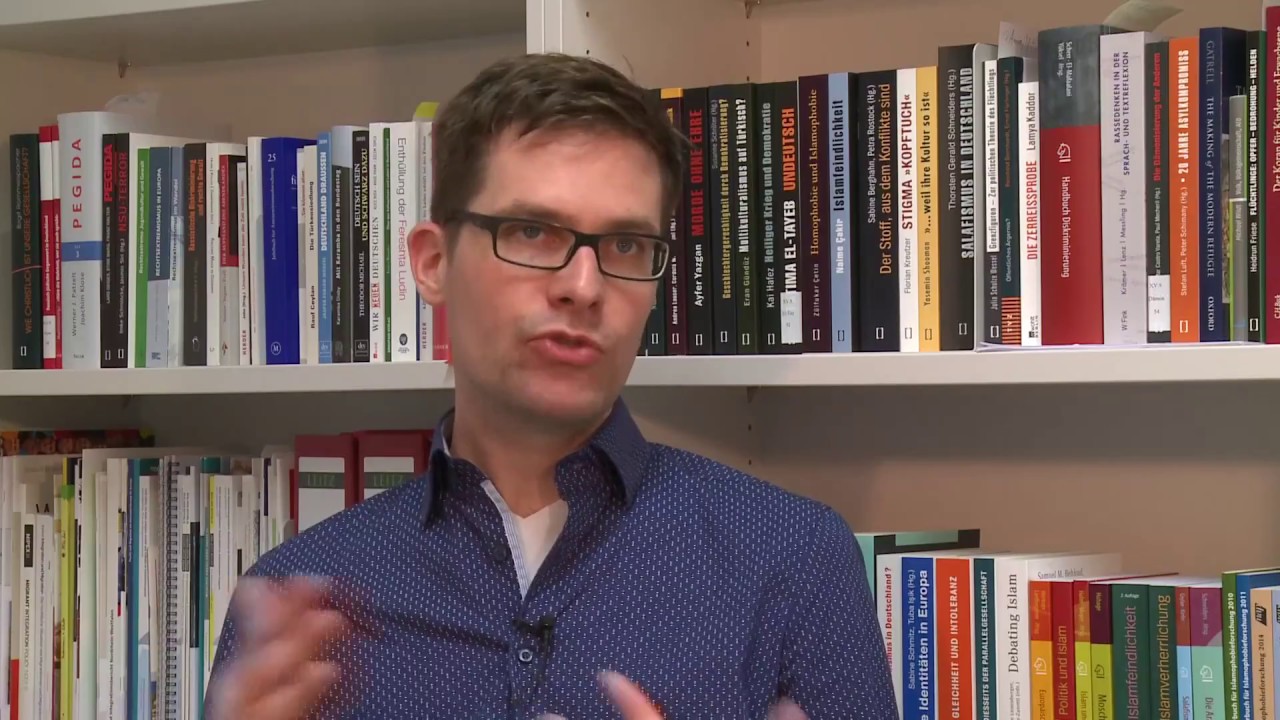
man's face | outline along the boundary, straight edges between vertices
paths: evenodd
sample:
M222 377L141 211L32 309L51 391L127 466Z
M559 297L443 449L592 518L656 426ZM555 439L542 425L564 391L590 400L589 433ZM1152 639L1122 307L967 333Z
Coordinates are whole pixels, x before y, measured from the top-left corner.
M624 280L600 274L593 250L580 248L566 268L556 271L519 267L495 257L490 233L470 223L460 223L454 247L446 252L442 232L437 228L415 233L412 251L420 291L429 303L446 305L457 387L469 389L476 401L502 406L540 422L581 425L597 421L608 412L631 370L655 296L657 282ZM490 150L480 190L467 209L478 213L530 218L554 222L583 231L638 230L662 236L662 190L657 160L641 143L618 135L558 128L519 137L510 132L498 138Z

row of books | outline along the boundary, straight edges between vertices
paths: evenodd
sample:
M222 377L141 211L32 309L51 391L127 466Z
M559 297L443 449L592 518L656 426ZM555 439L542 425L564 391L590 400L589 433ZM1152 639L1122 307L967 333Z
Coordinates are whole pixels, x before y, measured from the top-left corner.
M423 470L432 432L421 430L376 430L332 435L299 435L291 446L269 446L256 456L203 447L156 447L152 436L134 431L50 433L17 433L0 462L0 650L8 653L8 672L0 674L0 713L9 718L152 718L197 720L236 580L262 555L325 518L414 477Z
M864 552L890 665L900 717L928 720L1143 720L1268 720L1275 717L1280 641L1280 567L1227 571L1206 577L1126 572L1120 553L1078 552L1020 553L983 550L977 529L948 533L879 535L880 552Z
M1034 29L1002 24L999 42L939 47L936 63L904 68L868 67L778 81L650 90L691 143L683 208L670 229L686 252L677 258L647 335L646 353L658 355L967 350L994 346L1137 345L1171 343L1280 342L1280 189L1280 141L1267 131L1280 108L1280 8L1268 7L1263 30L1209 27L1180 38L1101 25Z
M240 143L158 134L150 121L119 113L97 111L60 114L56 123L10 137L13 214L13 366L20 369L105 368L394 362L448 359L448 344L442 313L420 300L408 257L408 233L428 212L432 183L432 120L429 112L412 120L332 127L315 137L251 137Z

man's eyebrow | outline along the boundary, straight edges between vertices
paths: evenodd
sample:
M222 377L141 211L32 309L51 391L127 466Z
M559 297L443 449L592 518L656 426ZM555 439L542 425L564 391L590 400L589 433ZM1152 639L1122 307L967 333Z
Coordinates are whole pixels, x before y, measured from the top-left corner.
M552 207L521 200L514 200L493 211L493 214L531 219L579 229L568 215ZM661 229L654 225L651 219L638 216L620 216L607 219L597 232L633 232L652 235L661 235Z

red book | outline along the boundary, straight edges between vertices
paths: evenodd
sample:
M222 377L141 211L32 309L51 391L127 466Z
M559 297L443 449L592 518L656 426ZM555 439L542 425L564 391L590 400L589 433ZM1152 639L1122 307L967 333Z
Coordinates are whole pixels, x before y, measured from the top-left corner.
M1053 631L1052 667L1054 720L1076 720L1075 632L1074 627L1074 583L1070 580L1062 580L1051 583L1051 620Z
M1103 344L1103 328L1100 105L1099 48L1101 35L1117 31L1107 26L1091 25L1043 30L1038 37L1041 98L1041 174L1042 324L1044 345Z
M356 432L356 448L357 452L356 477L347 506L356 504L370 497L408 481L425 470L433 433L429 430L377 430Z
M43 366L47 369L60 369L62 365L61 316L61 234L60 230L61 208L59 197L58 166L59 127L54 124L40 127L38 132L40 147L41 180L40 197L42 274Z
M349 432L337 435L297 435L294 442L295 466L297 473L297 494L294 505L296 510L297 528L299 534L318 523L348 507L356 481L356 453L355 436Z

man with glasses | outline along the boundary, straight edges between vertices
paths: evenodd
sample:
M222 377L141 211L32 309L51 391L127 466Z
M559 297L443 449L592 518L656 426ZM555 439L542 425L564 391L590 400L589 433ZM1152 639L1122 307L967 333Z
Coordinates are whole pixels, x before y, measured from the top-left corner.
M435 122L435 174L430 221L414 228L409 247L419 293L448 314L456 388L454 409L440 421L424 476L328 519L265 556L242 579L219 644L208 702L212 720L320 717L461 719L465 718L763 718L767 713L818 720L892 720L898 714L872 594L851 531L836 512L706 458L645 440L619 397L638 351L657 288L674 248L663 231L681 196L683 140L641 88L603 63L558 55L532 55L501 61L483 72L446 105Z

